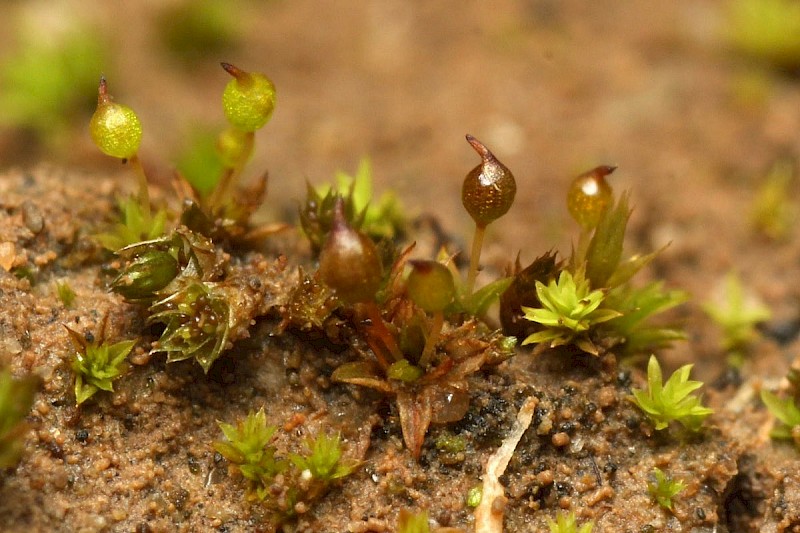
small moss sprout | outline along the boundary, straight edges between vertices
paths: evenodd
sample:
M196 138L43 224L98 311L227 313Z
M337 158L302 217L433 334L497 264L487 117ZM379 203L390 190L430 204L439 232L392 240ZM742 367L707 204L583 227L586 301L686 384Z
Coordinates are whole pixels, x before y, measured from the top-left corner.
M647 486L648 492L655 502L661 507L666 510L672 511L673 507L673 499L686 488L686 484L680 480L676 480L666 475L663 471L658 468L653 468L652 475L653 480L648 482Z
M306 448L302 453L280 454L274 442L277 427L267 424L267 416L263 408L256 412L251 412L243 419L238 420L236 425L217 422L227 440L213 442L214 449L226 458L247 481L248 499L264 506L271 514L270 521L274 527L285 523L308 509L309 505L323 496L334 483L340 482L354 471L358 463L345 457L340 434L331 435L322 432L306 440Z
M59 299L66 308L71 308L77 295L68 282L69 281L63 280L65 281L57 281L55 284L56 293Z
M569 512L559 511L556 516L556 520L554 521L548 518L548 526L551 533L591 533L595 523L592 521L587 522L579 526L574 512Z
M777 419L770 433L771 437L778 440L788 440L793 441L796 447L800 448L800 409L797 404L795 398L789 397L782 399L764 388L761 392L761 400L768 408L770 413Z
M649 417L654 424L656 430L662 430L667 428L671 422L676 421L689 431L696 432L700 430L705 419L713 413L712 409L702 406L700 398L691 393L704 385L701 381L688 380L693 365L684 365L674 372L667 381L663 382L661 368L655 356L651 355L647 368L648 390L634 389L632 401Z
M136 340L127 340L112 344L107 344L101 340L87 341L85 336L71 329L67 328L70 339L75 349L72 367L75 374L75 383L74 390L77 404L80 405L100 391L113 392L113 382L125 372L127 368L126 358L135 345Z
M480 504L482 499L483 493L483 489L481 484L476 486L472 487L468 490L466 498L466 505L471 508L477 508Z
M724 280L724 290L722 296L715 301L706 302L703 306L704 310L721 330L722 334L722 347L729 355L729 361L735 366L741 366L744 360L744 353L749 345L753 343L758 337L757 325L767 321L771 318L770 310L754 297L746 293L739 276L734 273L729 273Z
M306 443L307 449L307 454L292 454L291 459L292 463L301 471L302 475L308 475L323 483L327 483L344 478L351 474L357 464L342 459L343 450L340 435L336 434L332 436L322 432L314 438L308 439Z
M213 442L213 448L234 465L248 482L248 494L251 499L263 500L269 495L269 488L275 476L286 469L288 465L287 461L275 459L275 449L271 444L276 427L267 424L266 412L262 408L256 412L250 412L244 420L240 420L234 425L218 422L219 426L227 440Z
M800 209L793 193L793 189L796 183L795 170L796 163L791 160L784 159L776 162L769 171L757 190L751 207L750 216L751 224L758 233L773 241L780 242L787 240L796 226Z

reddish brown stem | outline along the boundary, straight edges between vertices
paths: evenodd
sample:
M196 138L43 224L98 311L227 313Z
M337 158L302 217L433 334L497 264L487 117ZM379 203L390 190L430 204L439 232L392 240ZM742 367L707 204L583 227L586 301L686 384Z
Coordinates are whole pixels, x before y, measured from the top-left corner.
M382 317L381 313L375 302L367 302L363 304L368 317L372 323L372 329L390 353L395 361L399 361L405 358L398 345L393 335L389 330L385 322Z

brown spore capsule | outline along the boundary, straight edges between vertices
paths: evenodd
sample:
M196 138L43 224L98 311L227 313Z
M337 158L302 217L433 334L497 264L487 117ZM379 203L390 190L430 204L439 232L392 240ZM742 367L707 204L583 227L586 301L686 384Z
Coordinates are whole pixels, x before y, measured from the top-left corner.
M462 204L478 226L483 227L504 215L510 208L514 201L516 190L516 185L514 177L510 170L498 160L486 146L469 134L465 136L469 143L482 158L482 162L468 173L463 183L462 190Z
M597 226L604 212L613 201L613 190L604 178L616 170L615 166L602 165L582 174L574 179L567 194L567 203L568 209L573 218L585 229L590 230Z
M383 279L383 269L377 248L370 238L351 227L347 222L344 212L344 201L338 197L335 206L332 227L320 253L319 275L321 280L335 291L337 296L348 303L357 303L373 301Z

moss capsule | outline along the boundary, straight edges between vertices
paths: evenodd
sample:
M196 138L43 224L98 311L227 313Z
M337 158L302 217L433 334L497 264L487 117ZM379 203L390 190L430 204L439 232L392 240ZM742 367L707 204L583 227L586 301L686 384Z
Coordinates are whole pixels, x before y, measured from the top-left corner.
M504 215L510 208L514 201L516 190L516 185L514 177L510 170L498 160L489 149L471 135L465 136L469 143L482 158L482 163L468 173L463 183L462 190L462 204L478 226L485 226Z
M234 77L225 87L223 95L223 106L226 117L230 124L239 129L246 132L253 132L265 125L270 118L274 109L276 97L275 85L265 75L256 73L249 73L227 63L221 63L223 68Z
M339 197L335 204L332 228L321 250L319 271L320 279L335 291L338 297L349 303L358 303L372 301L383 280L383 271L380 257L376 246L367 236L351 227L347 222L344 212L344 201Z
M170 253L156 250L146 252L134 260L111 284L111 289L129 300L137 300L154 298L156 292L164 288L178 275L179 269L178 262Z
M442 264L435 261L411 261L412 270L406 283L406 287L409 297L426 312L433 313L442 311L453 301L455 294L455 286L451 272Z
M604 165L600 166L580 175L574 179L568 191L567 200L568 209L573 218L586 230L591 230L597 226L604 212L613 201L613 190L604 178L612 173L617 167Z
M130 107L112 102L107 90L107 84L105 78L101 78L98 90L98 105L90 121L90 134L95 144L99 147L101 151L110 156L125 159L133 158L137 154L142 138L142 129L141 124L136 114Z

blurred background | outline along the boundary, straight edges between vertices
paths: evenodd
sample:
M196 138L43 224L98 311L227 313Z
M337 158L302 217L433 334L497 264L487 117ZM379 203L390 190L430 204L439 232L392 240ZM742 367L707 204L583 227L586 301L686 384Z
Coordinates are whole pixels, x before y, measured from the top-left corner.
M247 172L270 171L270 206L289 213L304 196L305 182L328 183L338 169L353 173L362 157L370 156L377 192L394 188L410 211L440 213L448 230L466 236L471 225L460 205L460 182L479 159L463 139L468 132L483 140L516 175L520 192L511 214L490 229L499 256L521 248L527 261L552 246L565 247L575 233L562 200L571 177L600 163L620 166L610 183L616 188L634 190L635 222L648 229L647 246L681 238L681 231L700 223L707 231L729 223L749 205L777 160L794 161L800 151L800 3L796 0L587 1L583 0L420 1L202 0L87 2L80 0L7 0L0 4L0 165L4 168L48 162L91 171L120 172L120 163L99 153L88 139L87 124L94 107L99 76L106 75L112 96L137 110L145 129L141 158L153 177L166 182L175 166L190 174L214 165L213 138L224 125L220 94L229 77L218 65L221 60L270 76L278 88L278 104L272 121L257 134L255 156Z

